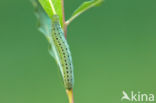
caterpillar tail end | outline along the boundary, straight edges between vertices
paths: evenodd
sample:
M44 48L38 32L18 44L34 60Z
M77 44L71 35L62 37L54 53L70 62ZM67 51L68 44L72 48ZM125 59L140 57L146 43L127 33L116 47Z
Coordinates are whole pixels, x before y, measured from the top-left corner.
M68 97L69 103L74 103L74 102L73 89L66 89L66 92Z

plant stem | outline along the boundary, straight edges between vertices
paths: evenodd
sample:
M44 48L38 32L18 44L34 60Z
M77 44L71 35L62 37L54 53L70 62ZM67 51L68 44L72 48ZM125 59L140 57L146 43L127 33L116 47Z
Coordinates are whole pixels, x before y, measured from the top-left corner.
M67 38L67 26L64 22L64 33L66 40Z
M73 89L68 90L67 88L66 92L68 97L69 103L74 103L74 102Z
M67 26L65 21L65 17L64 6L64 0L61 0L62 8L63 20L63 28L65 37L67 40Z
M62 7L63 21L63 28L65 37L67 40L67 27L65 19L64 5L64 0L61 0ZM69 103L74 103L73 89L68 90L70 89L66 89L66 92L68 97Z

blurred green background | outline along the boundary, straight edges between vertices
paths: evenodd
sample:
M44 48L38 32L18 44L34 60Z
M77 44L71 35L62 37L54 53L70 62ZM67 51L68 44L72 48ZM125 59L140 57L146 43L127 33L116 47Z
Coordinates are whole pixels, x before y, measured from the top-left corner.
M128 92L132 91L139 91L143 93L152 93L156 95L156 41L156 0L105 0L105 2L99 7L92 9L85 13L75 20L72 23L68 28L68 40L72 53L75 70L75 88L74 86L75 103L120 103L123 89ZM53 58L48 53L48 44L45 38L37 29L36 25L37 21L31 4L29 0L1 0L0 3L0 73L0 103L66 103L68 102L59 71L59 70ZM69 18L72 13L84 0L65 0L66 19Z

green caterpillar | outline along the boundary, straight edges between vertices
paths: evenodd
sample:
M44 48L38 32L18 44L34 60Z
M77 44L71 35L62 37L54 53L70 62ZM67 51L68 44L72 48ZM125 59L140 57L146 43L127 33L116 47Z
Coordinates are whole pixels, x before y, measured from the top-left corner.
M52 37L51 41L53 45L53 47L52 48L55 55L55 57L56 61L60 61L58 62L57 62L59 66L64 80L64 84L66 89L72 89L74 80L73 77L74 77L73 74L73 67L71 55L69 47L66 39L65 38L64 33L60 25L59 18L59 16L55 15L52 18L52 24L51 28L52 26L51 30L52 28L51 32L52 30L51 37Z
M73 87L74 78L73 71L73 67L71 55L69 47L66 39L65 38L64 33L61 27L59 20L59 16L57 15L55 15L51 18L49 17L40 4L38 0L32 0L33 5L35 9L35 12L36 16L39 21L39 29L45 36L48 40L50 45L49 52L55 59L57 63L59 66L61 73L63 77L64 84L66 89L71 90Z

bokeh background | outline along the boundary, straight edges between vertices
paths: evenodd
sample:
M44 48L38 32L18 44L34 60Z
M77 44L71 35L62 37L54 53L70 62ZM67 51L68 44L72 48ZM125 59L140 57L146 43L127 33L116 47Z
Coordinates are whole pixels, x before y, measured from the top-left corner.
M105 0L105 2L99 7L92 9L85 13L75 20L72 23L68 28L68 40L71 50L73 58L75 70L75 88L74 86L75 103L121 103L122 90L124 90L129 93L132 91L144 93L152 93L156 95L156 21L156 0ZM48 44L45 38L37 29L37 21L31 4L29 0L1 0L0 3L0 103L66 103L68 102L59 71L59 70L53 58L48 53ZM68 19L72 13L84 0L65 0L66 19Z

